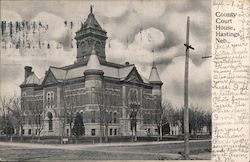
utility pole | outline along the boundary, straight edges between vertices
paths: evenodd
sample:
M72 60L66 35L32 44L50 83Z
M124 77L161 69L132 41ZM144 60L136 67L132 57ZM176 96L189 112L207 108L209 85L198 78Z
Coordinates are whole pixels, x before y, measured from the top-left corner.
M186 44L183 45L186 46L186 50L185 65L184 88L184 157L186 160L189 159L189 152L190 154L189 145L189 116L188 99L188 79L189 61L189 49L195 50L194 49L190 44L189 46L189 29L190 19L188 15L187 20L186 38Z

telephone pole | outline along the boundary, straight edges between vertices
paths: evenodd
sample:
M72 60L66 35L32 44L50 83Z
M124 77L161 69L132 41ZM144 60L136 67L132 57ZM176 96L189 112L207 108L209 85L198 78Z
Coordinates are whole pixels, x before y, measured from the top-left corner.
M190 44L189 46L189 29L190 19L188 15L187 20L186 38L186 44L183 45L186 46L186 51L185 64L185 68L184 85L184 157L186 160L189 159L189 152L190 154L189 145L189 115L188 98L188 80L189 62L189 49L195 50L194 49Z

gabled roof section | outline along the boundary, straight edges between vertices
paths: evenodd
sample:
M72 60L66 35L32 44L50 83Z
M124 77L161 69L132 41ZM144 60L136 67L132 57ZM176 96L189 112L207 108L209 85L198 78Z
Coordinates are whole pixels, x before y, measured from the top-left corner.
M119 69L119 77L122 79L124 79L128 76L135 66L132 64L132 65L120 68Z
M53 84L54 83L58 83L59 80L56 79L55 74L54 76L55 70L53 74L53 71L52 73L51 66L48 71L47 73L46 71L46 74L42 83L42 85Z
M33 72L24 80L24 81L21 85L21 86L26 85L39 85L40 81L36 74Z
M142 74L141 77L144 83L149 83L149 81L146 77L145 78Z
M142 80L141 76L136 69L135 65L128 75L127 77L126 75L125 81L133 82L140 83L144 83L143 78Z
M57 80L64 80L66 76L67 72L67 71L56 67L52 67L51 65L50 69L54 76Z
M40 86L42 84L45 77L45 76L41 78L40 77L39 84Z

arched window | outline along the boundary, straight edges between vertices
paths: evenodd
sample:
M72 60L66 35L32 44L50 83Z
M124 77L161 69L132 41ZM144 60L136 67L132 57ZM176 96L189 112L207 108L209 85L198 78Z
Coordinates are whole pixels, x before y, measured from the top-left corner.
M91 123L95 123L95 111L91 111Z
M54 92L50 91L52 92L47 92L47 103L48 107L52 107L52 106L54 103Z
M110 112L109 117L109 123L112 123L112 112Z
M47 114L49 119L49 131L52 131L53 129L53 116L51 112L47 112L49 113Z
M51 102L50 99L51 101L50 93L49 91L47 94L47 103L49 107Z
M137 104L138 102L138 93L137 89L130 89L129 94L129 103L132 104Z
M39 113L37 121L38 120L37 122L39 126L41 123L41 115Z
M113 119L114 123L117 123L117 113L115 111L114 114L113 118L114 120Z
M51 92L51 107L54 103L54 92Z

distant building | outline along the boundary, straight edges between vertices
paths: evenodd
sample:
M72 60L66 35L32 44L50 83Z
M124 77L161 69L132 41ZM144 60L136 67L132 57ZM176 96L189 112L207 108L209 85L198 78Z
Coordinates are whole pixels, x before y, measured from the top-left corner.
M107 38L106 33L98 23L91 9L87 19L76 34L75 38L77 43L77 53L76 60L74 64L62 67L50 67L43 78L38 78L30 66L25 66L25 77L24 82L20 85L22 100L22 106L24 110L24 127L22 131L26 135L37 134L41 129L41 136L58 136L62 134L66 136L70 134L70 124L77 112L83 116L85 136L98 136L104 134L106 125L109 136L127 136L132 134L131 127L133 121L136 126L138 136L157 135L157 125L160 119L162 92L161 88L163 84L159 76L156 65L153 61L151 73L148 79L139 74L134 64L124 63L126 64L118 64L106 61L105 46Z

